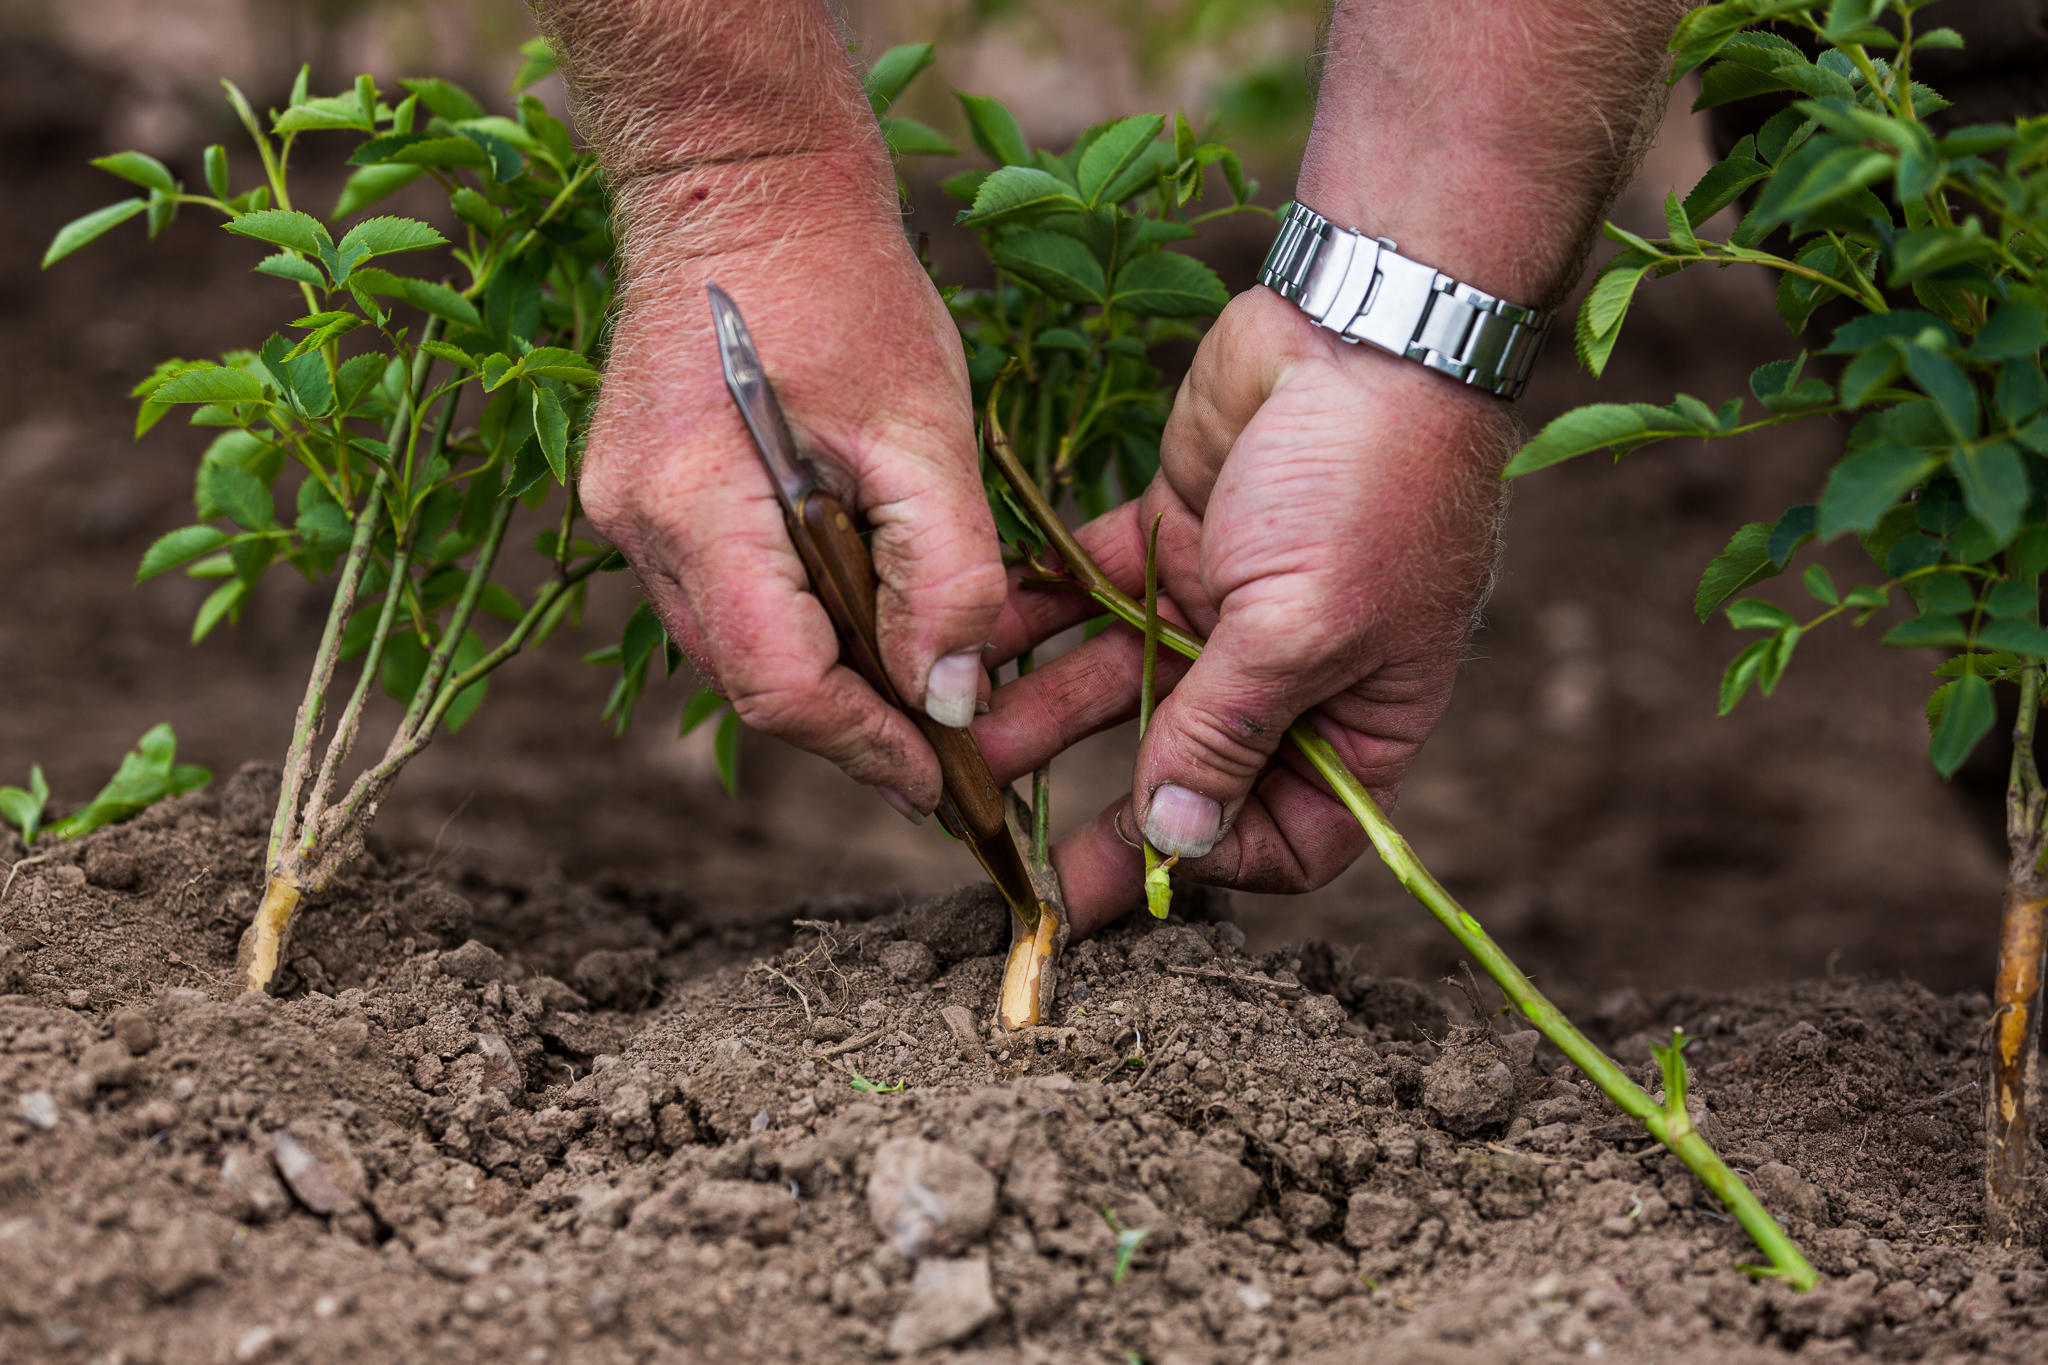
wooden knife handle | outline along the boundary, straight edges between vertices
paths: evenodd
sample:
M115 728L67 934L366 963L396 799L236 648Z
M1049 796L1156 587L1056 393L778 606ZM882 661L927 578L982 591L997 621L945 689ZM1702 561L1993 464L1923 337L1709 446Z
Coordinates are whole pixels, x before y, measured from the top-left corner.
M869 552L849 514L832 494L820 490L804 495L790 520L790 532L813 585L840 635L847 660L883 698L909 715L934 749L941 765L946 799L937 812L951 834L977 840L1008 839L1002 795L976 742L966 729L947 726L927 716L921 707L907 707L882 666L877 635L877 581Z

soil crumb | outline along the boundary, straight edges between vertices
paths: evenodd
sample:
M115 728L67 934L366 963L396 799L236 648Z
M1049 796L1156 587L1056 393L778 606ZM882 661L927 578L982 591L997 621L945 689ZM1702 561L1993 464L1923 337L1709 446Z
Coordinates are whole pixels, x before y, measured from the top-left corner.
M259 880L258 769L20 868L0 918L0 1357L10 1361L546 1360L1312 1362L1762 1361L1783 1358L2040 1361L2048 1351L2048 1278L2040 1259L1979 1242L1981 996L1941 997L1905 980L1816 982L1734 996L1614 997L1595 1021L1618 1056L1651 1085L1648 1044L1688 1030L1702 1126L1800 1240L1827 1280L1805 1297L1743 1274L1752 1249L1679 1167L1530 1033L1477 1014L1458 991L1363 977L1321 945L1256 955L1212 903L1199 922L1132 922L1072 949L1050 1025L1019 1036L989 1027L1002 943L984 890L930 901L818 899L777 922L722 921L686 893L440 879L422 863L367 861L302 913L279 998L229 994L233 946Z

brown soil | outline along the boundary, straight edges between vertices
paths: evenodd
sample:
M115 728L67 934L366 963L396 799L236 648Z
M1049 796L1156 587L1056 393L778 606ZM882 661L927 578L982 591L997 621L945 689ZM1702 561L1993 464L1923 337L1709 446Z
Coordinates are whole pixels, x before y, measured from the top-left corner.
M680 897L641 902L543 883L439 878L412 860L366 864L312 908L291 948L286 998L221 999L275 775L250 767L215 793L198 793L20 869L0 960L0 1292L0 1358L11 1360L873 1360L1350 1361L1368 1339L1382 1358L1436 1362L1762 1360L1792 1353L2037 1361L2048 1342L2048 1279L2038 1258L1987 1251L1977 1240L1981 996L1942 997L1910 983L1857 981L1611 1002L1597 1022L1626 1059L1678 1022L1704 1039L1693 1054L1706 1127L1830 1277L1809 1297L1744 1278L1750 1247L1677 1166L1535 1040L1403 982L1358 973L1323 944L1259 955L1227 921L1133 923L1075 948L1048 1028L1002 1038L985 1025L1005 934L1001 908L977 889L898 910L895 899L798 906L791 926L723 922ZM1145 1234L1120 1285L1112 1217Z
M1238 899L1241 924L1131 925L1076 949L1052 1029L1004 1045L985 1036L998 932L985 909L948 935L919 898L967 875L961 851L850 790L825 766L748 739L742 801L721 796L701 742L671 739L682 685L648 701L641 731L619 745L596 722L610 679L574 658L616 633L622 584L555 648L500 674L484 714L409 770L380 819L373 857L305 915L282 1000L228 1001L227 965L257 889L265 780L237 765L281 754L323 605L284 575L195 655L184 636L204 587L176 577L130 586L142 547L186 519L197 434L167 422L135 446L123 392L161 357L249 344L291 315L242 246L191 214L146 249L133 230L42 275L32 266L57 225L123 192L82 160L137 141L193 181L204 142L230 138L207 78L183 90L13 34L0 48L0 306L14 338L0 392L0 783L43 763L65 810L85 799L144 728L166 718L221 785L20 870L0 916L0 1360L668 1358L856 1360L991 1310L961 1349L998 1360L1356 1359L1364 1342L1399 1361L1736 1360L1800 1353L1911 1359L2044 1357L2044 1267L1979 1245L1977 1078L2001 875L1994 817L1945 791L1924 763L1924 661L1845 636L1810 639L1776 697L1714 720L1714 677L1739 642L1690 618L1691 583L1734 525L1811 498L1837 437L1809 428L1761 450L1678 449L1552 472L1519 487L1500 587L1451 711L1405 788L1397 818L1422 855L1536 977L1636 1064L1674 1022L1700 1035L1698 1083L1737 1160L1832 1278L1805 1300L1740 1276L1749 1249L1665 1159L1521 1034L1478 1038L1456 991L1422 986L1457 966L1457 951L1370 859L1315 897ZM1789 351L1762 280L1724 271L1657 283L1598 390L1553 347L1524 406L1532 423L1583 400L1737 393L1750 366ZM1684 97L1620 219L1654 231L1662 195L1705 164ZM1110 735L1060 765L1057 818L1074 822L1127 781L1129 736ZM1147 1235L1120 1287L1105 1206ZM1242 281L1263 245L1251 224L1217 264ZM926 188L920 220L945 252L950 209ZM1071 134L1069 107L1049 100L1032 125Z

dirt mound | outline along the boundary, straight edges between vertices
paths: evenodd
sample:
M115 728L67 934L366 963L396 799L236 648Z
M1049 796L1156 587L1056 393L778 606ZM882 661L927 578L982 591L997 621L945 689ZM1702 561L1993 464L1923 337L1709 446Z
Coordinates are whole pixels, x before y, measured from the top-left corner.
M1693 1033L1702 1122L1830 1277L1809 1297L1744 1278L1749 1247L1676 1165L1527 1033L1410 983L1359 977L1324 948L1250 956L1230 922L1132 924L1073 949L1051 1026L1014 1038L989 1032L1003 912L980 890L902 909L894 901L811 903L776 925L722 923L681 894L441 881L420 865L367 865L312 906L292 947L287 998L220 998L259 865L266 772L256 769L20 868L0 923L0 1356L9 1360L570 1359L868 1360L889 1357L1185 1362L1356 1359L1362 1343L1401 1361L1760 1360L1788 1353L2037 1360L2048 1345L2048 1281L2040 1261L1977 1243L1980 997L1939 997L1907 982L1816 983L1735 997L1615 998L1598 1021L1632 1062L1679 1022Z

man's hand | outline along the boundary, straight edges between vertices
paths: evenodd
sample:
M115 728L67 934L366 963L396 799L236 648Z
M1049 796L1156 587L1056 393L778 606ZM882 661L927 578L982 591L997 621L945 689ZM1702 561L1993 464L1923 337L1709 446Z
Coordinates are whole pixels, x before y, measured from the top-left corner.
M967 725L983 685L982 660L1005 590L994 530L980 483L966 372L957 330L905 238L889 161L839 30L820 0L757 0L740 8L707 0L534 0L564 57L582 128L602 152L613 190L627 285L578 487L593 523L626 554L669 633L748 725L829 757L916 820L935 806L942 786L936 759L912 723L838 660L839 644L789 541L768 477L723 383L704 285L718 282L740 306L798 439L810 449L831 492L872 527L882 659L901 698L948 725Z
M1140 498L1082 528L1081 543L1126 593L1142 592L1146 539L1157 516L1162 610L1209 639L1203 657L1190 668L1161 652L1161 700L1140 749L1133 791L1060 846L1055 858L1077 925L1084 931L1132 905L1138 891L1140 829L1190 875L1247 889L1296 892L1324 884L1363 850L1364 834L1293 753L1271 763L1295 717L1319 707L1315 723L1366 785L1386 800L1446 704L1471 620L1490 575L1500 497L1495 475L1511 441L1503 405L1402 360L1342 342L1271 291L1259 288L1234 300L1200 346L1162 440L1160 475ZM1128 719L1137 709L1139 634L1117 627L999 690L975 730L1000 781L1030 770L1085 734ZM1095 611L1083 598L1019 588L998 632L996 658L1008 658Z
M579 484L593 523L627 555L670 634L748 725L828 757L908 813L930 811L941 794L938 762L911 722L839 661L839 644L792 548L771 484L723 382L703 285L715 281L739 302L799 440L815 454L830 488L873 527L872 551L880 580L879 635L885 663L901 696L949 725L971 719L983 675L982 654L1001 605L1004 579L980 480L962 351L945 308L893 222L867 228L858 222L819 222L809 230L679 263L635 279L614 339L601 406Z
M1237 297L1204 340L1163 435L1161 474L1140 499L1085 528L1082 543L1127 593L1141 585L1147 532L1158 517L1165 609L1210 638L1205 653L1160 705L1138 755L1133 792L1063 844L1055 856L1079 928L1087 930L1138 901L1141 830L1193 875L1250 889L1300 890L1323 884L1363 849L1362 832L1281 739L1304 711L1366 785L1385 799L1441 713L1492 563L1498 500L1494 479L1513 436L1506 406L1402 358L1340 341L1268 289ZM1319 101L1295 196L1338 226L1396 240L1403 253L1501 299L1551 309L1569 286L1603 208L1626 179L1662 104L1656 77L1684 0L1444 0L1336 0L1322 57ZM1127 718L1136 708L1138 636L1119 629L997 691L992 713L976 726L998 777L1017 776L1086 733ZM1092 613L1089 603L1018 589L998 635L1000 658ZM1162 688L1183 671L1163 657Z

